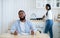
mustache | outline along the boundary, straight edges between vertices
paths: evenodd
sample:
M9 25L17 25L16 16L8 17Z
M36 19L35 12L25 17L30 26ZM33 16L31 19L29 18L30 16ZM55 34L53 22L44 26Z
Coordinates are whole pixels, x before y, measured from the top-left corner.
M25 15L23 18L20 17L21 22L23 20L25 20Z

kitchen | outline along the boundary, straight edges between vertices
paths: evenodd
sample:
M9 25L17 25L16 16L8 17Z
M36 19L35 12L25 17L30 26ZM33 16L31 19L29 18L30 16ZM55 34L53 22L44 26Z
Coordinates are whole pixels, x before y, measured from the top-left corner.
M11 24L12 24L12 22L18 19L19 19L18 16L18 14L17 14L20 9L24 10L26 13L26 19L31 20L35 25L35 26L38 30L39 31L42 33L43 33L45 26L45 20L38 20L40 19L37 20L36 18L41 18L46 12L45 7L46 3L47 3L51 4L52 8L53 16L54 20L53 29L53 37L56 38L60 38L60 29L59 31L60 27L60 0L0 0L0 34L5 33L7 33L9 29ZM6 29L5 27L6 25ZM33 18L33 19L32 20L32 18Z

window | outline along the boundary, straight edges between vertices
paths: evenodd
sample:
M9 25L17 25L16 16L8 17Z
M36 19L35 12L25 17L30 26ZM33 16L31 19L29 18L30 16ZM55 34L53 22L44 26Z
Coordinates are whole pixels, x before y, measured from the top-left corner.
M60 7L60 0L56 0L56 7Z

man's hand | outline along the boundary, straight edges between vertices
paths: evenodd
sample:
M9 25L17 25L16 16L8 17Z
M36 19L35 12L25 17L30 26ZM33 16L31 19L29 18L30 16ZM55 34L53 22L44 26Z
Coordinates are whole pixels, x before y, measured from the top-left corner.
M14 33L14 35L17 35L18 34L16 30Z
M35 31L31 30L31 35L34 35L34 32Z
M13 34L12 32L11 34L16 35L18 34L16 30Z

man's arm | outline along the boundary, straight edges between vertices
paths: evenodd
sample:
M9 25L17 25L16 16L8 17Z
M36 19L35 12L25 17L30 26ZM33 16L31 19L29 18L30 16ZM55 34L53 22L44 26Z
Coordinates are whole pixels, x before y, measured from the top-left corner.
M12 33L10 34L17 35L16 23L14 23L11 28L10 32Z
M34 25L34 23L33 25L30 21L29 23L31 31L31 35L34 35L35 34L37 30Z

